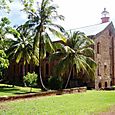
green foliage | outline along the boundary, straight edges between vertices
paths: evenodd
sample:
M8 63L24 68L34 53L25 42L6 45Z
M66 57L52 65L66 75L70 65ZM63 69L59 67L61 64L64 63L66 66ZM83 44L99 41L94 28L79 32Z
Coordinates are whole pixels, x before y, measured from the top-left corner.
M28 86L32 87L36 85L37 85L37 79L38 75L36 74L34 73L36 72L30 73L28 72L26 76L24 76L24 81ZM30 91L31 93L31 88Z
M33 30L32 33L34 38L33 45L33 62L36 64L38 64L39 61L39 67L40 67L39 71L40 79L42 86L46 91L47 89L44 85L42 80L41 71L41 65L42 61L46 56L46 52L54 52L54 50L51 39L51 34L59 38L64 41L66 41L66 39L63 34L65 32L64 28L60 25L55 24L55 20L60 19L58 20L63 20L64 18L63 16L58 14L57 10L57 6L55 5L53 5L53 1L51 0L41 0L41 2L37 2L36 4L36 8L33 8L33 5L34 1L32 0L25 0L23 1L24 9L23 9L28 15L28 20L25 24L28 29Z
M50 77L48 80L49 88L53 90L55 90L62 89L63 83L63 81L61 77L59 77L55 76L57 77L51 76Z
M30 31L27 31L27 28L24 26L22 25L20 26L15 30L14 29L10 29L10 32L14 35L15 39L13 39L10 41L11 43L10 47L7 51L7 55L8 55L10 59L14 59L15 57L16 62L19 63L22 58L24 60L24 64L29 63L32 58L33 55L32 54L33 47L32 44L33 46L32 38L30 34Z
M40 57L38 58L42 59L46 57L46 52L53 52L54 50L52 44L51 37L51 33L61 39L66 41L66 39L62 33L63 31L64 33L64 28L61 26L54 23L54 20L61 19L62 21L63 17L63 16L58 14L57 11L57 6L52 4L52 0L42 0L42 2L38 2L37 4L37 8L35 9L32 8L32 5L34 1L28 1L24 0L23 5L24 3L24 10L28 15L28 21L24 24L30 28L28 29L33 29L34 31L33 30L34 42L33 46L34 52L35 55L37 51L38 53L38 51L35 50L38 48L39 48L39 52ZM50 36L49 34L50 32Z
M2 76L2 73L4 69L8 68L9 62L9 60L8 60L6 55L4 51L2 50L0 50L0 76Z
M9 49L10 45L11 45L11 41L13 37L14 34L14 38L17 36L19 36L18 33L14 28L10 27L10 21L7 17L3 17L2 19L1 17L0 26L0 49L5 50Z
M9 3L11 3L15 0L0 0L0 9L5 9L8 13L10 10Z
M62 44L62 47L60 51L58 51L51 56L52 57L51 60L56 59L60 60L59 61L59 62L56 66L55 73L58 75L63 74L68 71L65 70L69 70L68 78L65 88L66 88L69 82L71 76L71 72L73 67L75 68L76 72L77 73L81 72L81 71L89 76L90 76L90 78L95 76L96 63L92 58L93 54L94 56L94 51L91 47L91 45L95 45L94 44L93 40L87 37L84 33L78 32L68 33L68 35L67 33L68 39L66 44Z

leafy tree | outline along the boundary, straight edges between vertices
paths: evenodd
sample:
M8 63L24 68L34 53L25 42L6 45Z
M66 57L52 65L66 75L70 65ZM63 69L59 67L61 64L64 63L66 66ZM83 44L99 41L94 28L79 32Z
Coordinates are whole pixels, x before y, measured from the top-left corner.
M5 69L7 69L9 64L9 60L8 60L6 55L4 51L2 50L0 50L0 75L1 77L4 70Z
M8 31L12 28L8 25L10 25L10 22L8 18L7 17L3 17L2 19L1 17L0 26L0 49L4 49L5 50L9 48L9 43L10 45L9 39L7 37L9 33L10 35L10 31Z
M33 43L31 38L33 38L30 36L33 36L29 33L31 32L27 30L25 26L21 25L23 26L18 27L17 30L12 29L11 31L14 36L14 39L11 39L11 43L10 48L6 51L8 56L9 56L9 59L12 60L16 60L17 63L21 62L19 61L21 60L23 61L23 75L25 75L25 66L24 66L26 63L30 63L31 60L33 55L33 48L32 43Z
M23 77L25 82L27 85L28 86L30 86L31 88L30 87L30 92L32 92L32 87L34 86L38 85L37 84L37 79L38 75L36 74L34 73L36 72L30 73L28 72L26 76Z
M59 73L63 73L66 71L64 70L69 70L69 75L66 83L65 88L67 88L70 78L73 67L75 67L76 72L78 73L82 71L82 72L87 74L88 76L93 77L94 77L95 73L96 64L94 60L93 61L92 57L94 54L94 52L92 48L91 49L91 45L95 44L94 43L93 40L92 40L84 35L83 33L79 32L73 32L75 33L68 34L68 39L66 44L65 45L61 45L61 50L53 54L50 59L53 60L58 59L59 61L59 62L56 67L56 74L58 75ZM58 46L60 46L59 43Z
M0 0L0 9L6 9L8 13L10 10L9 3L13 2L13 0Z
M10 10L10 5L8 4L10 4L16 0L1 0L0 1L0 9L3 9L6 10L9 14ZM31 4L32 7L32 3L33 4L35 0L17 0L15 1L19 1L21 3L26 3Z
M34 28L34 33L32 34L36 36L34 36L33 51L33 52L35 56L38 52L38 48L39 50L39 73L42 86L46 91L48 89L44 86L41 74L41 67L42 59L45 58L46 54L46 52L52 51L53 52L54 50L52 46L52 43L50 37L51 39L51 34L57 35L56 36L64 41L66 41L66 39L63 35L62 32L64 32L64 28L59 25L58 25L54 23L53 24L54 20L59 19L63 19L63 16L62 15L58 15L57 10L56 12L57 6L55 6L51 4L52 0L42 0L42 2L37 4L37 8L36 10L31 7L31 4L29 4L25 2L24 3L25 8L23 9L28 13L28 17L29 19L26 23L30 28Z

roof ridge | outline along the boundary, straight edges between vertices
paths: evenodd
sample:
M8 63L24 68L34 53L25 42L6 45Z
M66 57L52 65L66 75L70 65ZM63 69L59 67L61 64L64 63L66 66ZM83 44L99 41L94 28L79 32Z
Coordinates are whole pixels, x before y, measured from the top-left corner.
M100 25L105 24L107 23L100 23L96 24L85 26L80 27L72 29L66 30L68 31L80 29L90 27ZM109 23L111 23L110 21Z

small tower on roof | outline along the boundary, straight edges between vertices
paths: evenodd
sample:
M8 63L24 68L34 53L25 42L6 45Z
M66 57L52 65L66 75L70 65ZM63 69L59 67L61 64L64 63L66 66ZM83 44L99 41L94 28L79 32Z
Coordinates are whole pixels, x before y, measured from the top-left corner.
M110 17L109 16L109 12L105 10L107 9L105 7L104 10L101 14L102 14L102 19L101 17L102 23L110 22L109 21Z

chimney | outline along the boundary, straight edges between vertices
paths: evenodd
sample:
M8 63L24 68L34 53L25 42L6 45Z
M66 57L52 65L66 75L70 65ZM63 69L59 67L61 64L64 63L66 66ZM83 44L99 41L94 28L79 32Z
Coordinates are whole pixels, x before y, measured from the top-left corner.
M102 19L101 17L102 23L110 22L109 21L110 17L109 16L109 12L105 10L107 9L105 7L104 10L101 14L102 14Z

